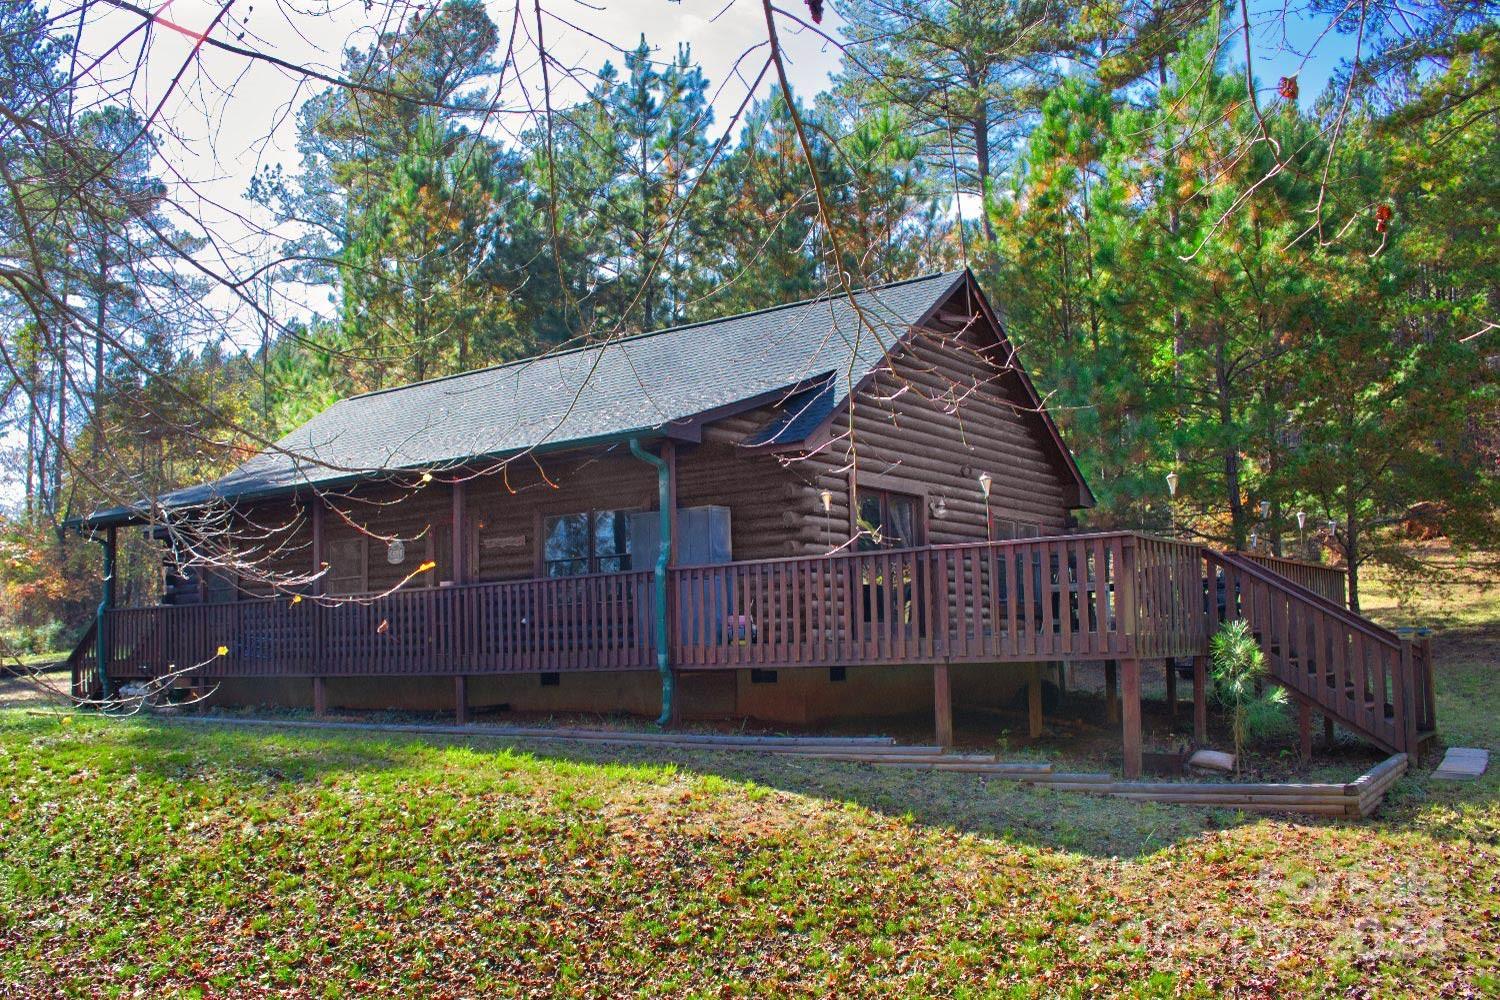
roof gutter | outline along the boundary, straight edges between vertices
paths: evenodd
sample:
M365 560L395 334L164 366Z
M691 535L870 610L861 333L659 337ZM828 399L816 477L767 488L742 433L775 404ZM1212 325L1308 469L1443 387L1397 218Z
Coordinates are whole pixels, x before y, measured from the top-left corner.
M671 722L674 712L675 683L670 663L667 614L667 583L668 569L671 559L671 495L669 467L665 460L645 450L636 436L629 439L629 448L634 457L655 467L657 474L659 501L658 552L653 574L656 657L662 688L662 710L656 725L665 726Z

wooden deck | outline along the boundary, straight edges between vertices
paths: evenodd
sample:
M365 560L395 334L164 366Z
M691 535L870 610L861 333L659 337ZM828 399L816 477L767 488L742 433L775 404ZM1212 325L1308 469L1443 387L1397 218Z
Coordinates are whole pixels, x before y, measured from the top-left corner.
M947 664L1064 661L1118 661L1126 697L1122 701L1128 772L1139 770L1141 661L1194 657L1195 730L1204 732L1204 665L1210 633L1222 619L1247 619L1265 650L1272 677L1295 696L1304 754L1309 751L1311 711L1340 722L1387 751L1415 753L1436 725L1430 651L1350 613L1333 595L1343 592L1339 570L1228 553L1137 533L1113 532L669 568L665 591L669 665L677 671L912 664L933 666L940 740L945 732ZM110 609L104 618L109 678L119 682L177 674L209 680L228 677L468 676L498 673L649 670L657 668L654 572L631 572L414 589L363 598L293 595L221 604ZM79 694L99 688L92 634L71 657ZM1039 727L1040 697L1033 699L1033 725Z
M919 663L1153 658L1201 654L1208 634L1202 556L1198 547L1125 532L682 567L669 569L668 620L671 664L681 670ZM218 604L111 609L108 613L110 677L153 677L192 666L197 676L435 675L546 671L655 669L653 573L636 572L410 589L379 597L285 597Z

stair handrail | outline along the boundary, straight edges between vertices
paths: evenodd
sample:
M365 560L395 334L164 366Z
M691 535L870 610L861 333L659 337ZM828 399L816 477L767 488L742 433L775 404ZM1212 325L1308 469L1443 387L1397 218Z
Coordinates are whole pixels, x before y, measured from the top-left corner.
M1298 597L1305 600L1338 617L1346 624L1399 651L1404 640L1394 632L1304 586L1235 553L1222 552L1204 547L1205 557L1211 562L1225 563L1258 578L1263 582L1289 590Z

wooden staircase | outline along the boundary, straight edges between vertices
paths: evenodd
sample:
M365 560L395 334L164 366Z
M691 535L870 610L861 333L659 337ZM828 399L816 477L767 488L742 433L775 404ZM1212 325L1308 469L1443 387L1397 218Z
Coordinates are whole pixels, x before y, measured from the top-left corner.
M1274 679L1305 707L1316 710L1388 752L1417 754L1422 743L1436 732L1430 647L1425 640L1418 642L1396 635L1298 582L1240 554L1204 550L1208 568L1210 612L1220 620L1246 619L1254 630Z
M73 698L80 702L98 701L103 696L102 680L99 674L96 645L98 621L94 621L66 659L71 674L70 691Z

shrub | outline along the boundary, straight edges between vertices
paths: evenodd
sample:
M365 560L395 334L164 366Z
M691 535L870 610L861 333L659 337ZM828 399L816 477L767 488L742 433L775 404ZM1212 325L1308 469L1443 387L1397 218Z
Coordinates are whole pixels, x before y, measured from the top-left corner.
M1263 653L1247 621L1238 620L1224 623L1211 640L1210 649L1215 699L1230 713L1237 771L1245 742L1278 727L1284 718L1287 696L1283 688L1267 683L1269 673Z

